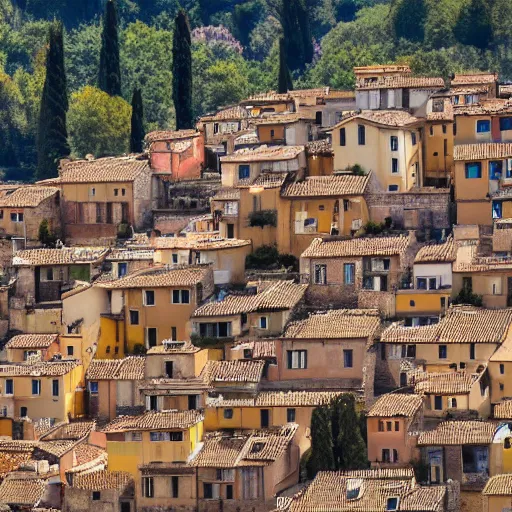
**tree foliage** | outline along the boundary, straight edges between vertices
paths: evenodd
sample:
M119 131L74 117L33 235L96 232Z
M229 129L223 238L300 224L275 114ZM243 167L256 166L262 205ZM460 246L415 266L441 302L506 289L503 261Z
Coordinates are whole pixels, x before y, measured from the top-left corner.
M394 33L396 39L404 38L410 41L423 41L426 15L426 0L394 0L392 4L391 13L391 17Z
M131 119L131 107L123 98L116 96L111 96L104 92L91 86L87 86L71 95L69 114L69 126L71 145L74 156L83 157L91 152L96 157L124 154L129 151L129 146Z
M141 89L134 89L132 97L131 108L132 106L131 117L130 148L130 153L141 153L143 149L143 140L145 135L143 123L143 106Z
M49 46L46 58L46 74L39 113L37 159L38 166L37 175L40 180L57 176L57 171L59 159L68 156L70 152L67 136L66 116L68 108L67 85L64 64L63 29L61 23L55 23L50 27L49 38Z
M293 89L293 84L290 72L287 65L286 58L286 53L284 37L279 40L279 66L278 85L277 89L279 93L285 93Z
M184 10L180 10L177 15L175 21L175 27L173 37L173 47L172 51L173 63L173 97L176 116L176 129L189 129L193 127L192 101L192 66L191 43L190 27L187 15Z
M117 10L115 0L107 0L102 23L102 28L100 58L99 64L98 87L111 96L121 96L121 82L120 59L118 33L118 25Z

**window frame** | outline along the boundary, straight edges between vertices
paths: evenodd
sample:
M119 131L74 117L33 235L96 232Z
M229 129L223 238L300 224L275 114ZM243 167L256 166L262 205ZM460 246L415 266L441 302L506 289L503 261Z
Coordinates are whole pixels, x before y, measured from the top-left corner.
M14 394L14 379L10 378L12 379L5 379L5 385L4 392L4 396L13 396ZM10 382L10 384L11 392L8 392L7 385L8 382Z
M344 284L347 285L354 285L355 283L355 263L344 263L343 266L343 274Z
M237 169L238 173L238 180L241 180L250 178L250 164L239 164Z
M358 144L359 146L363 146L366 145L366 134L365 125L361 124L358 124Z
M32 379L31 387L32 395L33 396L40 396L41 394L41 380L39 379ZM37 391L38 392L34 392L34 385L36 385Z
M130 309L129 311L130 325L140 325L140 315L139 310L134 309ZM136 322L133 322L135 314L136 316Z
M295 350L287 350L287 370L302 370L307 369L307 350L303 349L299 349ZM297 356L296 366L294 366L294 356L296 352Z
M354 367L353 349L343 349L343 367L347 369L350 369Z
M482 165L481 161L477 161L475 162L466 162L465 165L465 179L482 179ZM476 170L471 170L472 166L474 166ZM475 172L475 175L470 175Z
M144 498L154 498L154 478L151 476L145 476L141 478L142 482L142 493Z
M174 289L172 290L171 291L171 303L174 304L182 304L186 305L190 304L191 294L189 289ZM186 297L186 300L183 299ZM174 299L177 298L177 300Z
M151 290L149 289L147 290L143 290L143 305L146 307L154 307L156 304L156 295L155 290ZM148 303L148 294L152 294L152 303Z
M340 146L345 147L346 145L346 131L345 127L343 127L339 129Z
M398 136L394 135L391 135L390 138L390 150L393 152L397 152L398 150Z

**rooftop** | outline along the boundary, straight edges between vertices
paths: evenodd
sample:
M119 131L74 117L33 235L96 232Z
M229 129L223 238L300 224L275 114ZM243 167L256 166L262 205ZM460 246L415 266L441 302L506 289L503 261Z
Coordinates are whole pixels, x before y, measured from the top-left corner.
M364 120L378 125L392 127L406 127L411 126L419 122L420 120L405 110L365 110L361 111L356 111L344 115L339 123L330 129L331 132L337 128L352 120Z
M149 164L147 160L138 156L129 156L125 157L107 157L98 159L70 161L63 164L59 172L59 182L64 184L69 183L97 183L120 182L129 182L134 181L142 172L149 172Z
M214 114L201 117L200 121L203 122L240 120L248 118L248 113L246 109L237 105L236 106L228 107L220 110Z
M304 112L295 112L291 113L274 113L264 114L260 117L253 120L255 125L268 125L285 124L289 124L301 121L307 121L311 122L315 120L314 116L308 113Z
M23 478L21 474L14 472L4 479L0 485L0 503L5 503L11 505L25 506L32 507L37 505L43 497L47 484L46 480L38 478Z
M276 161L290 160L297 158L304 150L304 146L270 146L262 145L255 148L245 148L237 150L232 154L221 157L221 163L242 162Z
M21 334L12 337L6 344L4 348L11 349L47 349L50 345L58 340L59 334Z
M121 490L133 483L133 478L130 473L121 471L111 471L103 470L101 471L97 471L85 473L79 473L73 476L73 482L71 487L85 490L98 491L111 489L116 490Z
M403 235L398 236L364 237L347 239L331 238L317 238L313 239L309 247L302 253L301 258L347 257L360 256L385 256L400 255L404 253L408 247L410 242L409 236Z
M147 134L144 139L146 143L150 143L158 141L170 141L190 138L195 137L200 135L200 133L193 129L189 129L185 130L167 130L153 131Z
M378 310L368 309L340 309L336 310L331 310L321 313L311 314L307 319L292 322L288 325L282 338L307 339L340 339L363 338L370 338L374 336L380 327L380 318Z
M13 191L12 193L0 197L0 208L13 208L36 207L43 201L51 197L60 191L57 187L35 186L21 186Z
M400 416L409 417L413 417L422 406L423 400L421 396L414 394L389 393L378 398L367 414L368 417L395 417Z
M208 398L206 403L207 407L226 407L230 408L235 407L314 407L328 404L342 393L342 391L260 391L256 397L252 398L225 398L221 395L215 398Z
M104 247L75 247L69 248L65 247L61 249L53 249L49 248L43 249L29 249L16 252L13 258L13 265L18 266L62 265L80 264L87 263L93 263L98 262L108 253L109 249Z
M415 258L414 263L429 263L452 262L456 260L456 248L452 237L450 237L443 243L431 243L420 248Z
M284 197L324 197L335 196L362 195L365 191L369 182L370 174L363 176L340 174L341 175L320 176L308 177L301 181L290 181L282 188L281 195Z
M369 79L365 77L357 78L356 81L356 90L384 89L417 88L440 89L445 87L444 80L440 77L433 77L413 76L409 74L402 75L380 76L375 79Z
M482 492L483 495L492 496L492 495L499 496L508 496L512 495L512 474L499 474L501 475L496 475L490 478Z
M199 411L193 410L181 411L173 410L167 411L150 411L138 416L119 416L112 421L103 428L102 432L109 433L136 431L167 430L180 430L187 429L203 420L203 416Z
M472 116L500 114L507 114L512 113L512 101L509 99L485 99L477 103L455 106L454 111L454 115L465 115Z
M478 84L489 84L497 81L498 77L497 73L479 72L464 74L455 74L450 83L451 87Z
M273 339L268 339L256 338L254 339L244 339L235 341L233 345L232 350L241 350L248 349L252 351L252 359L265 358L271 358L276 357L276 341Z
M505 142L503 143L489 143L467 144L454 145L454 160L457 161L476 160L512 158L512 143Z
M75 360L66 360L64 361L49 361L33 363L22 363L0 364L0 376L61 376L67 374L76 368L81 364Z
M468 394L473 386L478 380L480 375L471 373L464 371L452 371L448 372L417 372L411 375L410 381L414 384L414 391L419 394L424 393L428 394L451 395Z
M447 421L439 423L435 429L433 430L420 433L418 440L418 445L440 446L445 445L485 444L491 444L496 428L496 424L491 422L472 420L466 421Z
M74 421L72 422L63 422L56 425L50 430L40 437L40 441L53 440L78 440L88 435L96 426L95 421Z
M307 288L307 284L296 284L292 281L265 281L258 284L257 293L253 293L233 294L225 296L222 300L208 302L197 308L193 314L194 317L217 316L226 316L259 311L267 311L292 309L302 300Z
M95 359L91 361L86 373L86 378L89 380L139 380L144 378L146 357L130 356L123 359L111 359L107 360Z
M218 361L208 360L200 375L205 382L211 385L224 382L235 383L259 383L262 377L263 371L265 364L264 360L247 360Z
M333 156L333 149L331 143L326 139L321 139L319 140L311 141L306 144L306 151L308 155L324 155Z
M187 237L157 237L150 240L151 245L157 250L168 249L179 249L202 250L215 250L226 249L249 246L252 242L251 240L229 239L219 237L205 238L204 239Z
M504 400L494 405L494 410L493 414L494 418L499 419L505 419L509 420L512 419L512 399L507 399L509 400Z
M182 354L195 353L201 350L200 348L195 346L189 341L176 341L168 339L167 340L163 340L162 344L149 348L146 353L147 355L162 354L168 354L172 353L177 354Z

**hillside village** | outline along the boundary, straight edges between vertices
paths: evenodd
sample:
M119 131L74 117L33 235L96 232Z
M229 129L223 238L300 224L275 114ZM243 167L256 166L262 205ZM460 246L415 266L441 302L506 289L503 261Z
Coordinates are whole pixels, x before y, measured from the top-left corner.
M147 133L141 154L59 161L59 176L30 185L0 184L0 339L0 509L17 511L206 512L322 512L335 511L396 512L501 512L512 507L512 216L512 88L493 73L454 75L449 79L415 76L406 65L355 67L355 91L325 88L256 95L199 119L196 129Z

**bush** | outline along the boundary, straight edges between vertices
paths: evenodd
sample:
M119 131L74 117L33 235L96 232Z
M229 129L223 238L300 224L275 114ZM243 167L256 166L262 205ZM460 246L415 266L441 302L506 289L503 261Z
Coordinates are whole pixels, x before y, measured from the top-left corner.
M49 228L49 224L47 219L43 219L39 225L38 236L38 240L46 247L54 247L57 240L56 234L51 233Z
M292 271L294 272L298 272L299 270L299 260L292 254L288 254L284 253L286 254L280 254L278 260L279 264L283 267L287 268L287 269L291 267Z
M145 355L147 351L145 345L141 344L135 344L133 350L133 354L136 355Z
M453 304L460 304L471 305L479 307L483 306L483 300L481 295L474 294L470 289L462 288L459 293L453 300Z
M258 269L267 268L272 265L277 263L279 257L279 253L275 245L263 245L258 248L251 254L247 255L246 260L246 267L251 268Z
M212 348L222 346L222 342L228 340L232 338L219 338L211 336L201 336L197 334L191 334L191 343L197 347L204 348Z
M381 233L384 229L385 225L383 223L379 223L371 221L369 221L363 228L367 234L372 234L376 235Z
M385 217L384 221L384 225L386 229L390 229L392 225L393 221L392 217Z
M249 225L252 227L261 227L268 226L277 227L277 210L260 210L249 213Z

